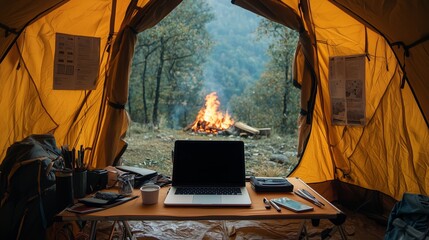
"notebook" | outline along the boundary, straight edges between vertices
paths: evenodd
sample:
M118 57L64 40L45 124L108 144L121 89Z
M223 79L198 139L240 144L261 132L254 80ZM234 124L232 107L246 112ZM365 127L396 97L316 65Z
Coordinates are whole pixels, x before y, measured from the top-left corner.
M251 206L251 200L245 186L245 168L244 145L243 141L222 141L200 140L177 140L174 145L173 160L172 186L169 191L164 202L165 206Z

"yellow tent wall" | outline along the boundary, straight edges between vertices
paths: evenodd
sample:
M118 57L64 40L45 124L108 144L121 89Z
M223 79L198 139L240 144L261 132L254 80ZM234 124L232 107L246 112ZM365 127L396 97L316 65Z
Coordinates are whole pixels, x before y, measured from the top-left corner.
M307 54L298 51L295 66L297 80L302 86L302 109L307 110L309 88L317 87L314 103L309 138L300 163L291 176L302 177L306 182L313 183L324 182L336 179L347 183L382 192L397 199L401 198L404 191L429 195L429 175L428 171L429 161L429 134L427 122L424 117L424 110L428 105L427 94L421 98L416 93L428 88L427 79L422 81L422 76L429 77L429 71L420 67L423 62L417 62L418 74L407 75L409 81L403 81L404 72L398 59L386 38L371 25L365 25L329 1L325 0L309 0L297 1L293 0L271 1L248 0L250 1L235 1L238 5L292 28L300 32L300 40ZM329 91L329 58L335 56L345 56L363 54L367 57L365 65L366 71L365 81L366 97L366 126L337 126L331 124L331 105ZM400 19L397 14L403 10L405 15L416 15L416 26L411 22L388 28L390 34L407 36L404 41L413 42L406 33L408 28L419 27L413 33L418 32L417 39L426 33L420 26L429 20L427 16L428 5L423 3L401 8L407 1L388 2L360 1L361 2L343 0L343 4L347 5L346 10L354 5L362 13L370 9L378 9L385 19ZM429 54L425 51L414 54L408 62L423 61L428 62ZM309 68L303 65L315 62L313 71L317 82L316 87L310 83ZM279 6L294 12L295 16L287 18L276 13ZM305 47L307 33L310 37L312 50ZM411 89L410 85L417 76L417 89ZM296 18L300 18L302 22L294 25ZM426 21L422 21L421 16L426 16ZM375 13L370 11L369 15L374 17ZM314 58L308 53L315 52ZM407 68L415 70L414 65ZM383 9L389 12L384 14Z
M178 0L134 0L130 1L100 0L87 1L83 0L73 0L60 5L54 1L50 4L45 4L46 10L41 9L37 2L28 2L26 6L30 11L22 11L22 3L2 3L5 8L15 12L2 16L8 25L0 27L8 31L14 28L24 30L7 33L17 36L17 41L12 43L9 36L0 39L2 53L9 49L0 66L1 91L0 109L4 114L0 120L4 133L0 137L0 159L4 158L8 146L31 134L53 133L59 145L68 145L72 147L84 146L90 149L90 154L86 154L85 161L90 168L103 167L112 164L126 144L121 138L128 128L128 119L124 106L127 100L129 68L133 53L137 33L153 26L182 1ZM53 79L55 40L56 33L100 38L100 64L95 90L53 90ZM30 20L32 24L28 24L21 23Z
M301 163L293 175L302 177L310 182L317 182L334 179L382 192L397 199L401 199L404 192L429 194L429 175L428 171L429 161L429 133L427 124L412 92L408 83L402 85L403 73L395 56L387 41L380 35L345 13L329 1L313 0L308 2L311 15L311 26L314 32L318 66L318 87L311 130L310 138ZM342 126L332 126L331 121L331 112L328 81L329 57L336 56L344 56L364 53L367 57L366 64L365 88L366 92L366 117L367 123L364 127ZM405 26L397 31L408 31Z
M110 30L110 19L112 11L112 1L96 1L74 0L66 3L40 18L25 28L0 65L1 93L0 110L3 114L0 120L3 132L0 138L0 158L3 159L7 147L13 143L31 134L54 133L58 144L67 144L73 147L82 144L87 147L91 147L97 130L97 124L100 119L99 113L102 100L108 56L106 49ZM55 33L62 33L83 36L99 37L101 41L100 48L100 69L96 85L96 90L90 91L75 91L53 90L53 62L55 46ZM116 21L113 28L118 30L128 3L118 3L116 10Z

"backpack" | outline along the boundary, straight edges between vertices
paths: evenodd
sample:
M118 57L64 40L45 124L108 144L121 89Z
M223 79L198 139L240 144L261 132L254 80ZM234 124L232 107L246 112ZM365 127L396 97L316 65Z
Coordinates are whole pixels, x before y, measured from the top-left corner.
M388 224L386 232L384 239L387 240L393 239L396 240L400 239L405 240L414 239L425 240L429 240L429 197L424 195L418 194L404 193L402 200L396 203L391 212L388 220Z
M2 239L46 239L46 230L53 222L53 218L57 214L56 207L56 197L55 170L61 162L56 160L62 159L61 152L57 147L53 135L31 135L21 141L14 143L8 148L4 159L0 166L0 231Z

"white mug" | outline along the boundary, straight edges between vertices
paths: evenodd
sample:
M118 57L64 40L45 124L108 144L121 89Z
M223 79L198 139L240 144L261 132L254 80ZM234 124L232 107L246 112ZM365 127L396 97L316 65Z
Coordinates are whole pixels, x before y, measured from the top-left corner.
M146 184L141 187L140 190L142 198L142 204L145 205L152 204L156 204L158 201L159 192L160 188L158 185L152 184Z

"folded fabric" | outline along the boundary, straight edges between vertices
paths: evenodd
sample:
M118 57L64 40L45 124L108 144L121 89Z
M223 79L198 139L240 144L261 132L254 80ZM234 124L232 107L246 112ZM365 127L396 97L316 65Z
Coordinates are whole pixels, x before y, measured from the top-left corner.
M83 198L79 199L78 202L80 202L90 206L102 207L103 206L113 204L119 201L126 196L113 192L103 192L99 191L95 193L93 197Z

